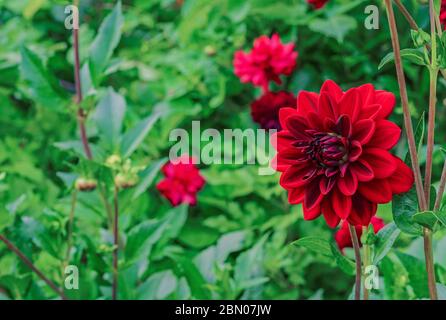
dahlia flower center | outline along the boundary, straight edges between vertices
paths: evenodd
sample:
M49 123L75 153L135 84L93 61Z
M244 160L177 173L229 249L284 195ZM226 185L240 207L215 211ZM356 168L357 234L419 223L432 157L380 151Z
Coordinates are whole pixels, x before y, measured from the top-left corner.
M308 158L312 160L318 164L322 167L327 168L332 167L336 167L340 166L344 164L348 161L349 142L347 138L340 136L335 133L328 133L318 132L313 135L313 139L309 143L304 149L304 152L307 154Z

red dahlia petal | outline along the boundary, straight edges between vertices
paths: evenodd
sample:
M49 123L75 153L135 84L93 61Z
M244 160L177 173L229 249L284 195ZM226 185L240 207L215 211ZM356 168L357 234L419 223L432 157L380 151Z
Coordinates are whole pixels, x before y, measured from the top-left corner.
M349 160L350 162L354 162L361 156L362 152L362 147L360 143L356 140L352 140L349 152Z
M367 106L374 103L375 94L375 90L373 85L371 84L365 84L357 88L358 91L360 95L361 103L363 106Z
M323 197L319 187L319 180L321 179L315 179L310 183L309 183L305 191L304 202L304 206L310 210L314 208L315 206L319 205Z
M293 137L289 131L283 130L281 131L273 134L270 139L272 146L279 152L292 146L292 143L295 142L295 137Z
M373 120L369 119L364 119L359 121L354 124L353 129L352 139L356 140L361 144L363 145L370 141L371 137L372 138L375 131L375 123Z
M303 215L305 220L313 220L320 216L321 212L320 204L311 209L306 208L304 204L303 206Z
M363 107L361 112L360 113L358 118L361 119L372 119L378 118L378 116L380 113L382 109L382 106L377 104L372 104L374 105L371 105Z
M349 169L349 170L353 172L358 179L358 181L364 182L365 181L369 181L373 179L374 175L373 171L371 167L367 162L360 159L359 160L355 162L350 164Z
M321 92L321 94L319 98L318 111L319 116L323 119L329 119L333 121L334 122L337 118L337 111L338 107L334 97L330 96L329 93L325 92Z
M392 175L395 171L397 167L397 163L395 162L394 158L387 150L376 148L367 148L363 149L363 153L361 159L365 160L371 167L374 173L375 178L380 179L386 178Z
M394 94L393 93L381 90L377 90L375 93L375 102L380 105L382 106L382 108L379 114L379 118L387 118L392 112L396 103L396 99Z
M335 98L335 102L339 102L344 94L342 90L334 81L330 80L326 80L323 84L320 91L322 94L322 92L326 92L331 96Z
M333 188L336 182L336 176L328 177L323 176L320 181L320 190L323 195L327 195Z
M339 178L337 185L339 189L345 196L349 196L354 195L358 187L358 180L355 173L350 170L347 170L345 175L343 178Z
M389 150L396 145L400 137L401 133L401 129L394 123L387 120L380 120L376 122L375 133L372 138L368 143L368 146L373 147L378 147L384 149Z
M349 115L344 114L340 116L336 124L336 132L342 136L343 137L350 137L352 130L352 126L351 122L350 117Z
M305 115L309 112L317 112L318 98L318 94L312 92L304 91L300 91L297 98L297 109L298 111L301 115Z
M279 119L282 129L287 129L286 124L286 120L291 116L296 114L296 109L294 108L284 107L280 109L279 110Z
M288 189L293 188L297 188L307 184L313 179L315 171L311 163L304 163L297 165L291 166L281 175L280 179L280 183L284 188Z
M311 138L310 137L306 131L307 130L309 129L308 124L305 118L304 118L300 116L295 115L288 117L285 122L287 130L297 139L300 140L308 140Z
M352 198L352 209L350 214L347 220L350 224L357 226L361 225L364 226L368 226L372 217L375 215L377 208L376 204L369 201L357 193Z
M337 216L332 207L330 203L330 201L326 200L322 202L321 209L325 219L327 223L331 228L335 228L339 223L341 219Z
M350 196L346 196L336 188L332 191L331 197L332 203L332 207L337 216L342 219L346 219L350 214L352 206L352 200Z
M358 92L356 88L355 88L348 90L342 98L339 103L339 111L340 115L341 115L345 114L349 116L352 122L352 123L356 122L361 106L360 101L360 97Z
M288 199L290 204L298 204L303 202L303 200L305 192L304 193L305 189L303 188L297 188L289 190L288 195Z
M361 195L368 200L375 203L381 203L381 204L390 202L392 199L392 189L390 184L387 179L374 179L372 181L360 184L358 190Z
M388 181L391 186L393 194L396 194L408 192L412 186L414 182L414 178L413 171L400 159L394 156L394 158L397 163L397 168L393 175L389 177Z

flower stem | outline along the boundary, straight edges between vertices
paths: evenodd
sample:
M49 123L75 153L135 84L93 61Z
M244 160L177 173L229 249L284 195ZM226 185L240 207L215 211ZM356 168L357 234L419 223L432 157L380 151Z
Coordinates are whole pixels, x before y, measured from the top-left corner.
M437 38L435 23L435 12L433 0L429 0L431 35L431 65L429 69L430 75L430 85L429 108L428 131L428 135L426 157L425 180L425 186L424 184L425 194L428 208L429 210L430 198L430 189L432 174L432 163L434 144L435 124L436 102L437 98L436 97L438 75L437 56L437 49L436 36Z
M424 238L424 248L426 264L426 269L428 277L428 282L429 292L431 300L437 300L438 298L437 294L435 274L433 257L432 240L432 231L426 228L423 228Z
M355 227L348 223L350 233L354 250L355 256L356 269L355 282L355 300L360 300L361 292L361 281L362 267L361 260L360 247Z
M10 250L20 258L24 264L25 264L40 278L56 293L64 300L68 299L65 295L63 291L59 288L49 279L26 257L23 252L19 249L10 241L4 236L0 234L0 241L4 242L5 244L8 248Z
M119 224L118 226L119 218L119 213L118 192L119 190L117 186L115 186L114 191L114 217L113 232L114 240L113 263L113 276L112 299L117 301L118 289L118 265L119 243Z
M441 203L445 189L446 185L446 159L444 162L442 173L438 190L434 207L434 211L438 211L440 208Z
M62 273L64 276L65 269L68 264L69 264L70 259L70 255L72 247L72 238L74 219L76 203L77 203L77 190L74 190L72 194L71 205L68 224L67 239L67 249L64 261L63 262L62 269Z
M363 265L364 273L366 269L370 264L370 245L369 245L365 243L363 245ZM370 299L369 298L369 291L364 283L363 295L363 299L366 300ZM365 234L366 233L368 228L367 227L363 227L363 234ZM364 276L365 278L365 273Z
M433 157L434 145L435 125L436 103L437 98L436 97L437 85L438 73L438 69L430 69L430 91L429 106L428 129L427 147L426 156L425 181L424 190L425 188L425 197L427 201L427 205L429 206L430 192L430 188L432 176L432 169Z
M411 28L411 29L416 30L420 29L419 28L416 22L411 15L404 5L402 3L400 0L394 0L395 3L400 11L404 16L408 22Z
M418 200L420 208L424 211L427 210L427 204L423 187L417 152L417 150L412 122L410 112L406 84L402 62L400 51L399 39L393 8L390 0L385 0L385 2L388 18L389 26L391 34L393 51L394 50L396 70L399 86L403 109L405 127L408 140L409 150L412 166L415 178L415 182Z

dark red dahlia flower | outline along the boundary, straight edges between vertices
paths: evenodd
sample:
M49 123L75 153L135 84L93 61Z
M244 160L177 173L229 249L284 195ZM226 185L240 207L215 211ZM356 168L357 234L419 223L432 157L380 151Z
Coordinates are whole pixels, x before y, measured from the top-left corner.
M203 187L205 183L204 179L200 174L198 169L194 164L193 158L186 156L182 156L175 163L169 162L163 166L162 171L165 176L165 178L157 184L157 188L162 195L170 201L173 206L177 206L184 203L195 205L197 201L196 195Z
M282 44L279 36L275 34L270 38L263 36L257 38L254 42L253 49L249 52L237 51L234 56L233 64L235 73L243 83L252 83L253 85L262 87L265 93L269 90L269 82L273 81L281 85L280 75L290 75L296 66L296 60L299 54L294 51L294 43Z
M377 204L391 201L393 194L407 192L411 187L414 180L412 171L403 161L388 152L399 140L401 129L387 119L394 107L396 100L392 93L374 89L373 85L368 84L343 92L339 86L329 79L323 85L319 94L305 91L300 92L297 99L297 109L289 108L282 108L279 113L282 130L272 137L272 142L278 152L273 165L276 170L282 172L280 183L288 192L290 204L303 204L304 219L311 220L322 214L329 226L336 227L340 220L346 220L353 225L368 225L377 210Z
M440 13L440 17L441 25L442 23L444 29L446 29L446 0L442 0L441 5Z
M319 9L323 7L329 0L307 0L307 3L311 4L315 9Z
M258 99L254 101L251 105L251 115L253 120L257 123L264 129L268 130L271 129L281 130L279 119L279 110L284 107L296 107L296 99L294 95L290 93L283 91L279 92L269 92L265 93Z
M353 247L352 242L348 224L349 223L345 222L341 226L341 228L336 232L335 236L335 240L338 245L339 249L342 250L346 247ZM384 221L376 216L371 219L370 223L372 224L375 234L385 226ZM361 239L363 228L362 226L355 226L356 232L360 244L362 247Z

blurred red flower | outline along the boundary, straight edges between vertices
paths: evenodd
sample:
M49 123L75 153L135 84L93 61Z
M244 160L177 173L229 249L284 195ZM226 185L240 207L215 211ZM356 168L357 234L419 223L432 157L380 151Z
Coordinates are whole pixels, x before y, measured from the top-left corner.
M323 85L319 94L305 91L300 92L297 99L297 109L289 108L282 108L279 113L282 130L272 137L272 142L278 152L272 166L282 173L280 183L288 192L290 204L303 203L304 218L309 221L323 214L328 226L336 227L342 218L354 225L368 225L377 210L377 204L391 201L393 194L404 193L410 189L414 180L412 171L402 160L392 155L389 151L399 140L401 129L395 124L387 120L393 109L396 102L395 97L392 93L374 89L373 85L368 84L343 92L337 84L328 79Z
M442 23L444 29L446 29L446 0L442 0L441 5L440 13L440 17L441 25Z
M270 38L264 35L255 40L252 50L249 52L237 51L234 56L233 64L235 73L243 83L252 83L253 85L262 87L265 93L269 91L269 82L273 81L281 85L280 75L290 75L296 66L296 61L298 54L294 49L294 43L282 44L279 36L275 34Z
M341 226L341 228L336 232L335 236L335 240L338 245L339 249L342 250L346 247L353 247L350 233L347 221L345 221ZM384 221L377 217L372 217L370 223L372 224L375 234L385 226ZM355 227L358 238L360 245L362 245L361 241L362 231L363 233L362 226L357 226Z
M319 9L323 7L329 0L307 0L307 3L311 4L315 9Z
M204 179L200 174L198 169L195 165L192 157L184 155L177 159L175 163L171 162L166 163L161 169L165 177L164 179L157 184L157 188L160 193L171 202L174 207L184 203L195 205L197 201L196 195L203 187L205 183Z
M281 130L279 119L279 110L284 107L296 107L296 99L294 95L290 93L283 91L278 92L269 92L265 93L258 99L254 101L251 105L251 115L253 120L261 126L261 128L268 130L271 129Z

